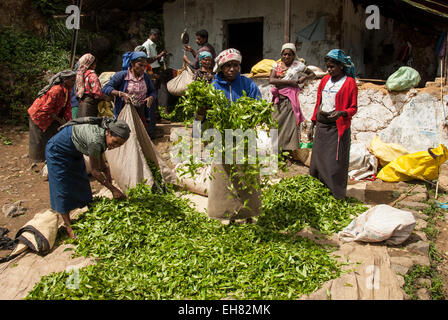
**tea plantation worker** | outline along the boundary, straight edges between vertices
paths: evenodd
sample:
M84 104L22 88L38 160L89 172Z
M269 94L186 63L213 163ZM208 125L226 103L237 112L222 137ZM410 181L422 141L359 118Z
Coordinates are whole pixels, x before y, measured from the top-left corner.
M315 73L308 69L305 64L299 61L296 56L296 46L292 43L286 43L282 46L281 53L281 62L275 62L271 71L269 83L275 86L270 90L273 96L272 100L275 105L276 111L272 116L279 122L278 147L285 151L299 150L300 130L300 123L305 120L301 110L299 102L300 84L309 79L315 77Z
M149 62L154 73L157 75L160 73L161 69L161 65L158 61L167 54L166 50L164 49L159 53L157 53L157 43L160 41L161 35L160 29L154 28L149 31L151 32L150 33L148 39L142 44L146 49L147 57L149 58Z
M149 135L152 139L160 137L155 130L156 123L155 112L156 107L154 102L157 97L157 92L149 76L145 71L148 61L144 52L134 52L130 53L129 66L124 66L124 70L118 71L102 89L104 94L115 97L114 112L114 117L118 117L126 102L132 101Z
M258 100L262 98L261 93L254 81L240 74L242 58L240 52L236 49L231 48L221 52L215 60L214 72L217 73L213 82L214 87L219 90L223 90L226 96L229 100L234 102L243 95L243 90L246 92L247 96Z
M203 51L198 54L199 66L201 67L195 71L194 75L193 80L197 81L198 80L202 80L208 83L210 83L213 81L214 77L213 69L212 64L212 55L211 53L207 51Z
M101 99L105 98L101 90L101 84L95 71L96 65L96 59L92 54L88 53L82 56L79 61L79 65L76 78L76 95L79 100L78 112L77 117L84 117L88 116L95 117L98 115L98 104Z
M83 155L89 156L92 176L111 191L114 198L119 199L125 198L124 194L112 184L112 178L108 167L104 160L103 155L104 151L119 147L125 143L130 134L130 129L125 121L108 118L85 117L72 120L65 124L57 134L50 139L46 147L46 151L51 208L61 214L66 227L67 232L71 238L75 238L70 223L69 212L76 208L81 208L89 204L92 200L92 193Z
M70 94L76 78L76 73L70 70L64 70L51 78L50 83L39 92L37 98L32 105L27 111L29 115L29 158L31 163L45 162L45 147L49 139L56 134L59 126L72 119L72 115Z
M335 198L342 199L346 197L351 137L351 120L357 111L357 101L358 89L355 80L355 69L350 57L345 55L344 51L337 49L333 49L325 57L326 66L329 74L322 79L318 87L317 100L308 137L311 141L314 136L310 168L310 174L323 182L330 190Z
M196 42L199 47L200 47L196 53L194 50L191 46L188 45L184 46L185 51L187 51L191 53L195 59L193 63L189 62L191 61L185 56L184 61L190 65L193 69L200 69L200 63L199 65L200 58L199 54L206 51L211 53L212 57L212 69L214 66L214 60L216 57L216 53L214 47L210 44L208 42L208 34L207 30L203 29L198 31L197 31L195 35L196 37Z

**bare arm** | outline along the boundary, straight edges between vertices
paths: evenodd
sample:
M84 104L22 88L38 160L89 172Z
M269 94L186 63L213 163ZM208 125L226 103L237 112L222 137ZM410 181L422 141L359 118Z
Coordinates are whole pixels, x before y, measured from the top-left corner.
M275 70L272 70L270 76L269 80L269 84L275 85L278 86L288 86L297 87L299 82L298 80L294 81L295 80L287 80L277 79L275 76Z
M114 198L119 199L125 198L125 196L117 187L113 186L109 168L104 161L103 157L98 159L94 157L89 156L91 167L91 173L94 178L103 185L109 189L112 193Z

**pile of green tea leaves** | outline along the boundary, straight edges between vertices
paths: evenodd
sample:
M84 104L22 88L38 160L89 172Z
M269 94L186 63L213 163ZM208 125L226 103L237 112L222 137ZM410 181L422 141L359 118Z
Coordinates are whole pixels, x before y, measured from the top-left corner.
M299 232L304 226L309 226L314 228L325 234L331 234L340 231L344 228L352 221L354 217L367 210L363 205L354 199L342 200L338 200L333 197L329 189L324 186L324 184L317 179L307 175L299 175L295 177L283 179L277 184L268 186L263 192L262 202L263 206L263 214L258 220L259 226L270 230L275 230L283 232Z
M294 226L293 220L305 221L300 215L307 214L313 226L312 214L325 214L326 207L331 210L329 217L342 220L341 225L345 223L345 214L340 210L354 210L351 205L322 197L322 187L311 184L311 192L299 184L310 181L298 179L286 182L266 191L265 211L259 219L259 224L233 224L226 226L215 220L210 219L194 210L192 204L172 192L157 194L148 185L140 185L128 191L128 198L124 200L99 199L72 225L77 238L76 254L97 259L96 264L79 270L79 288L69 289L66 283L70 276L68 272L54 273L42 278L28 295L27 299L257 299L296 299L303 294L313 293L326 281L339 277L341 273L340 265L329 256L330 250L309 240L278 231ZM297 198L292 198L282 207L279 202L287 199L286 190L288 186L294 187L294 182L299 189L289 191ZM327 218L316 218L317 225L323 227L323 231L332 229ZM327 205L323 203L325 199L332 201ZM299 197L300 192L304 192L307 196ZM319 209L313 209L313 200ZM269 207L269 199L275 203ZM277 189L278 198L273 198ZM293 206L292 201L297 201L297 206ZM296 214L294 208L301 209Z

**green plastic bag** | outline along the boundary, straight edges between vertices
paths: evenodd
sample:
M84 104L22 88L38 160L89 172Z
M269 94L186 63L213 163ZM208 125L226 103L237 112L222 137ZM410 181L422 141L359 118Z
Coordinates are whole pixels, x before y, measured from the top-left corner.
M409 90L417 86L420 82L421 78L418 72L414 69L410 67L405 66L401 67L387 79L386 85L387 91L404 91Z
M308 143L300 142L300 149L311 148L312 148L313 143L311 142Z

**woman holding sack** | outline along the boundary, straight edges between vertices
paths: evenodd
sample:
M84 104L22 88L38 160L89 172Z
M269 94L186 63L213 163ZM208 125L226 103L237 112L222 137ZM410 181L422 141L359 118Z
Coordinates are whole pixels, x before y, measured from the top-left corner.
M300 107L298 96L301 90L299 85L316 76L311 70L307 69L306 65L298 60L296 56L296 46L292 43L286 43L282 46L281 55L281 61L274 64L270 76L269 83L275 86L271 89L272 99L275 105L276 111L273 116L279 122L278 147L284 151L291 151L299 149L300 131L300 124L305 120ZM307 76L300 76L303 72Z
M317 100L308 137L311 141L314 136L310 168L310 174L324 183L330 190L336 199L342 199L346 197L351 139L351 120L357 111L357 98L358 90L356 82L354 66L349 56L339 49L333 49L325 57L326 66L329 74L322 79L318 87Z
M155 131L156 123L156 117L154 101L157 97L157 93L151 80L149 75L145 72L148 62L145 52L134 52L125 53L125 57L128 62L124 61L123 70L116 73L104 87L102 90L104 94L115 97L114 112L114 117L118 117L126 102L132 102L152 140L161 136Z
M52 77L49 84L38 93L38 97L27 111L29 115L29 158L32 163L45 162L45 147L49 139L56 134L59 126L72 119L72 114L70 98L71 90L75 82L76 73L70 70L65 70Z
M89 204L92 200L92 193L89 179L87 174L83 155L89 156L92 176L111 191L114 199L121 199L126 196L117 188L113 186L110 171L102 156L105 151L119 147L125 143L130 134L130 128L125 121L106 118L83 117L72 120L65 124L57 134L50 139L46 147L46 153L50 194L50 200L52 209L61 214L70 238L75 238L70 223L69 212L76 208L81 208Z
M97 75L95 72L96 64L96 59L92 54L88 53L82 56L79 60L79 64L76 79L76 95L79 101L78 112L77 117L94 117L98 116L98 103L104 96L101 91L101 85Z
M214 75L212 65L212 54L207 51L203 51L198 54L199 68L200 69L195 70L193 80L195 81L202 80L208 83L212 82L214 78Z

